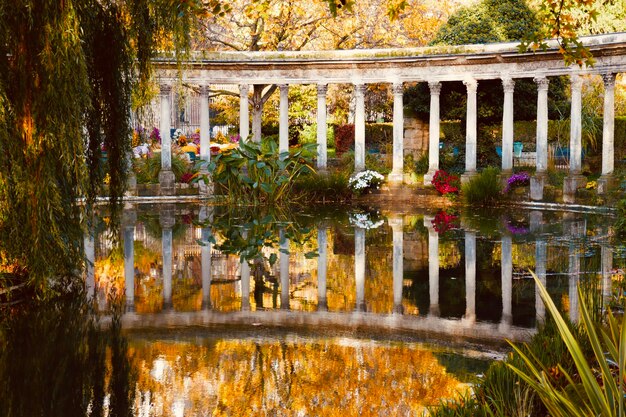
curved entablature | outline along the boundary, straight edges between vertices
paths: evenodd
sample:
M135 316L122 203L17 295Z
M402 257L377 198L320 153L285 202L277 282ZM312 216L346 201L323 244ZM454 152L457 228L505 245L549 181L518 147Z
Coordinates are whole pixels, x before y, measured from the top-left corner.
M483 79L501 78L505 75L512 78L532 78L538 74L545 76L598 73L617 73L626 71L626 32L580 38L592 53L596 62L594 67L565 66L556 42L550 41L548 50L525 53L518 53L518 43L500 43L481 45L443 46L418 48L324 51L246 52L209 52L195 53L183 63L184 69L183 80L201 83L206 79L215 84L239 83L258 84L276 83L299 84L324 82L329 83L356 83L431 81L462 81L468 78ZM154 59L162 79L178 79L178 64L171 56Z

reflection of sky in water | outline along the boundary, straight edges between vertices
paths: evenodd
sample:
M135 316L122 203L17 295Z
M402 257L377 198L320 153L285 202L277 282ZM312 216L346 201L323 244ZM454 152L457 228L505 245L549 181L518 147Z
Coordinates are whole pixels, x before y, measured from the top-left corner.
M442 398L452 398L465 391L468 387L438 361L438 355L445 355L447 363L462 363L464 356L455 352L413 343L363 341L352 338L333 339L287 336L278 338L212 339L196 338L192 341L187 340L167 341L132 336L130 345L137 373L137 388L142 394L135 402L135 415L141 415L149 409L151 416L215 415L220 416L253 415L338 415L347 416L394 415L420 415L426 406L436 404ZM489 353L467 352L468 356L475 355L474 361L482 364L472 372L483 372L492 357Z
M248 272L242 269L238 256L217 251L215 245L200 245L197 240L207 238L208 229L190 223L188 219L201 217L197 207L187 206L166 210L170 220L163 222L163 212L146 210L139 206L136 222L126 225L124 235L134 240L131 248L113 249L103 235L96 237L96 279L99 283L101 298L113 287L126 288L129 304L138 313L158 312L172 307L174 311L198 311L209 308L216 312L273 310L351 312L356 309L378 314L402 313L406 316L438 317L455 320L472 320L532 328L542 311L538 306L536 290L528 270L543 270L548 289L564 307L570 304L568 297L576 295L571 288L579 277L597 274L603 270L601 248L606 245L608 217L583 214L517 211L483 216L479 213L449 215L386 214L383 226L355 234L352 216L324 217L323 228L311 214L304 244L288 241L289 255L279 252L277 235L274 247L261 249L266 259L274 258L274 263L253 263ZM162 224L174 224L171 229L172 243L165 256ZM218 244L224 243L226 232L218 228L211 231ZM453 219L451 227L439 228L434 224L444 218ZM123 267L131 253L134 261L131 269ZM538 264L539 242L546 246ZM307 258L305 253L317 250L319 257ZM616 268L623 263L623 257L615 256ZM401 275L394 275L394 261L401 270ZM502 242L511 242L502 254ZM371 223L381 223L377 213ZM319 246L320 239L326 243L325 250ZM132 287L124 284L135 281Z

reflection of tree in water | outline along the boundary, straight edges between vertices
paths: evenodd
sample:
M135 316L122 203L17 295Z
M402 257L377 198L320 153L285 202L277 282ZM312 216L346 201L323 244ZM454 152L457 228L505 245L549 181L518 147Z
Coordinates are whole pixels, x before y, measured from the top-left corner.
M261 259L254 259L251 269L251 275L254 280L254 298L257 310L264 308L263 301L263 295L267 293L272 294L272 308L277 308L277 302L279 286L279 283L275 275L272 275L270 270L266 266L265 262Z
M106 331L102 329L82 290L71 289L57 296L24 304L1 317L0 352L0 415L21 417L44 416L99 416L124 417L132 415L132 405L134 401L134 380L126 339L122 335L118 309L113 316L112 323ZM109 397L108 405L104 400Z

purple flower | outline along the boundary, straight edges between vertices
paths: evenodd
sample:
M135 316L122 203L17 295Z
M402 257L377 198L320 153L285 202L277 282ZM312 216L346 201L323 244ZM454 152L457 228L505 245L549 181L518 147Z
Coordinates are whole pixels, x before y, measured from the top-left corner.
M233 143L239 143L240 139L240 135L238 134L236 135L234 135L230 137L230 142Z
M512 187L527 185L530 183L530 175L526 172L521 172L516 174L511 175L507 181L507 185L504 190L504 193L508 193Z

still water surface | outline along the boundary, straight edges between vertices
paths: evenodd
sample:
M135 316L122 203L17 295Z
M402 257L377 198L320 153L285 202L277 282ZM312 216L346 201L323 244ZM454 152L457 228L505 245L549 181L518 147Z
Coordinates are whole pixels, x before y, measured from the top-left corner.
M136 416L273 415L422 415L427 407L465 392L490 361L502 355L504 339L526 340L546 314L529 271L535 271L555 300L575 322L578 318L576 285L588 278L598 279L598 288L610 302L611 282L624 269L625 251L610 240L612 217L603 215L516 210L481 213L435 212L383 212L364 209L289 213L282 211L255 212L193 205L135 205L126 208L118 240L108 232L104 213L84 241L90 266L86 271L88 288L101 312L109 311L111 294L123 294L124 313L118 319L123 331L121 355L108 354L108 388L103 391L102 410L113 416L122 408ZM116 398L116 380L127 387L124 406ZM98 409L98 397L91 389L86 414ZM119 373L129 378L114 378Z

